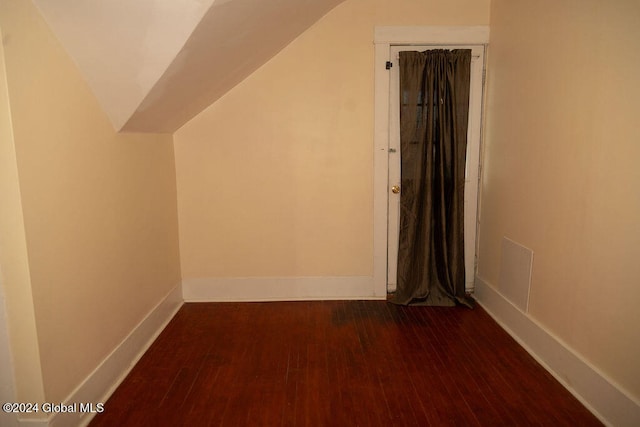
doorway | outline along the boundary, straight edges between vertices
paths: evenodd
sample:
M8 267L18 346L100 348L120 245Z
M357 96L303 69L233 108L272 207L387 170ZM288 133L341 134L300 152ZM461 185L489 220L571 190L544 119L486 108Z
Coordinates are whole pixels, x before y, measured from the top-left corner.
M477 214L479 181L483 83L485 50L488 37L488 27L377 27L376 32L376 92L374 188L374 285L376 295L394 291L396 286L400 187L399 87L398 54L402 50L454 49L472 49L470 100L464 205L465 215L465 289L469 292L473 291L475 275Z

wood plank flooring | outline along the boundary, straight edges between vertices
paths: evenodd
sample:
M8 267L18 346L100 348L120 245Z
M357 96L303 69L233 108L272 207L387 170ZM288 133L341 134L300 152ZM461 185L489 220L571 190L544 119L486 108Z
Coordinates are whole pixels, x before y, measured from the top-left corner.
M482 308L399 307L382 301L320 301L316 302L219 303L186 303L104 406L106 411L94 418L89 426L485 426L594 426L602 424L494 322Z

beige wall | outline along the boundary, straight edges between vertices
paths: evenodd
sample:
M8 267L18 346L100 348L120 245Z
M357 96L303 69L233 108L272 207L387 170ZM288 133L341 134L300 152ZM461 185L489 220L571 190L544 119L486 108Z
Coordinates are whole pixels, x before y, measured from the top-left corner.
M640 336L637 329L640 319L637 303L640 299L640 198L637 188L640 178L640 128L638 122L640 91L640 25L640 3L635 0L607 2L592 0L582 2L549 0L536 2L493 0L491 10L491 34L488 83L487 124L480 232L479 275L495 287L499 279L501 238L505 236L533 250L534 258L530 299L530 315L636 398L640 399Z
M14 381L14 376L21 379L13 390L18 401L26 402L30 399L43 400L44 396L32 293L28 262L22 206L18 179L18 175L6 76L3 45L0 44L0 200L0 285L1 303L6 305L7 333L9 324L13 327L7 341L14 353L9 352L9 362L2 368L10 369L12 364L14 372L3 372L3 379ZM4 324L6 318L1 318L0 325ZM0 34L4 34L1 27ZM3 307L2 314L6 313Z
M45 399L54 402L63 400L180 280L178 255L176 194L172 137L168 135L117 135L74 65L48 29L32 4L21 0L6 0L1 3L0 14L13 136L21 202L14 186L10 201L12 213L19 226L21 209L23 215L28 267L18 278L4 276L10 315L9 325L13 340L25 326L20 323L23 318L29 319L27 288L30 280L37 341L28 343L34 348L39 348ZM14 359L21 360L25 348L13 345ZM22 286L19 301L9 297L11 290ZM40 396L22 394L22 401L36 401ZM3 156L2 161L11 167L12 160ZM26 254L18 253L22 268ZM14 230L18 243L21 237L19 228ZM19 375L18 390L26 379ZM7 112L2 112L2 121L6 121ZM27 311L16 314L25 305Z
M183 278L269 276L371 276L373 267L372 165L373 161L373 36L375 25L484 25L488 23L489 1L348 0L333 10L260 69L175 133L181 259Z

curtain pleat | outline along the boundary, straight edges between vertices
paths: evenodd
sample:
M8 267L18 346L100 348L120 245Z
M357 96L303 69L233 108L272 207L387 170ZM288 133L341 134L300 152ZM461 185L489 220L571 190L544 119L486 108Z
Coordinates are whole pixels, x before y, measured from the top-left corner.
M390 301L399 304L416 304L442 306L452 306L458 302L470 306L473 300L465 294L464 237L464 191L470 80L471 49L431 50L423 52L400 52L401 186L397 290Z

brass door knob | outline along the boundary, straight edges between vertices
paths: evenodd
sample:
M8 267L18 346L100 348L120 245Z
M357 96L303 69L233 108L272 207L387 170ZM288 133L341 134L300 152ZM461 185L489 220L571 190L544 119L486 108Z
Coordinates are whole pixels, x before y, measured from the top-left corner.
M399 194L400 192L400 186L396 185L394 186L392 186L391 191L395 194Z

